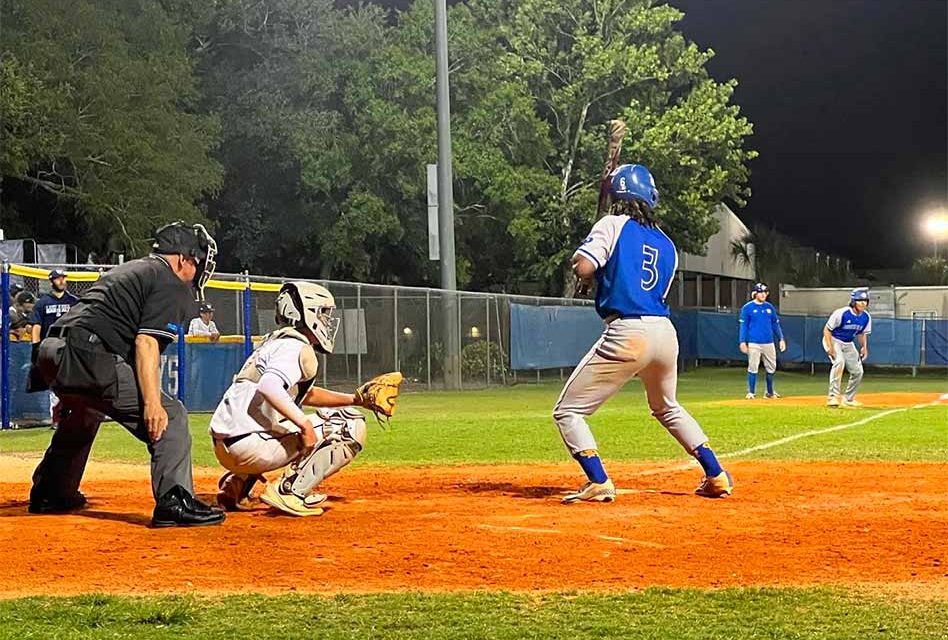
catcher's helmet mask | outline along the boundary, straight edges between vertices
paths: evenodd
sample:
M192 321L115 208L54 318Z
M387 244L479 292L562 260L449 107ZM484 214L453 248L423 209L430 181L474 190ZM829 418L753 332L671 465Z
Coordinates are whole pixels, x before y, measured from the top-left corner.
M156 230L152 251L157 254L179 254L196 260L197 268L192 282L196 290L198 302L204 302L204 288L212 276L216 268L217 245L214 239L202 224L187 225L184 221L175 221Z
M326 354L332 354L335 337L341 320L333 314L336 309L333 296L325 287L309 282L297 281L284 283L277 297L275 319L277 324L293 326L307 337L313 345Z

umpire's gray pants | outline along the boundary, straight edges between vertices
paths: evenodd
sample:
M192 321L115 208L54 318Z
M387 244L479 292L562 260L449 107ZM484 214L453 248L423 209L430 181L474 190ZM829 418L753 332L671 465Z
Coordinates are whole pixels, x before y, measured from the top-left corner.
M843 397L850 402L854 399L857 389L863 377L864 371L859 352L854 343L850 342L845 342L832 338L832 343L837 357L831 359L832 365L829 378L829 396L834 397L840 394L841 383L844 367L849 373L849 380Z
M638 376L643 383L651 413L690 454L698 447L707 442L708 438L695 420L676 400L678 343L676 330L668 317L649 316L636 319L618 319L609 323L601 337L583 358L572 373L554 407L553 416L563 440L571 454L599 448L585 418L591 415L607 400L618 392L631 378Z
M180 401L162 392L161 403L168 415L168 427L157 442L151 443L143 416L143 406L134 369L119 356L114 355L117 378L114 401L83 394L62 393L54 388L62 402L60 423L42 460L34 472L32 495L39 497L65 497L73 495L79 487L93 442L101 423L109 418L118 422L137 438L146 444L151 457L151 479L153 494L156 500L178 484L193 495L193 483L191 461L191 440L186 409ZM47 338L42 344L39 356L52 371L58 368L65 342L62 338Z

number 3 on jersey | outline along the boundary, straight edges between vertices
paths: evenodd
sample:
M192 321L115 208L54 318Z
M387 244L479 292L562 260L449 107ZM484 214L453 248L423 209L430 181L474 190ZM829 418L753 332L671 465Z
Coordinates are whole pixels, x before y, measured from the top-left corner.
M659 254L658 249L643 243L642 247L643 251L643 260L642 267L644 274L641 280L642 289L645 291L651 291L658 282L659 276L657 266Z

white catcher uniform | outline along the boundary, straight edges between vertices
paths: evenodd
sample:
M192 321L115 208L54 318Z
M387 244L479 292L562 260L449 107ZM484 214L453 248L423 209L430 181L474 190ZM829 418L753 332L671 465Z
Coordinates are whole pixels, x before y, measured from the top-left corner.
M665 301L677 268L677 251L671 239L658 228L645 226L625 215L608 215L598 221L576 253L591 261L596 267L597 289L596 310L607 323L603 334L575 368L555 405L553 415L563 440L572 455L598 448L586 419L636 375L642 380L651 412L690 455L709 440L693 417L676 400L678 344L677 333L669 318L669 311Z
M285 390L299 405L315 382L318 365L314 350L305 336L292 328L284 328L270 334L248 359L223 397L211 419L209 430L214 442L215 455L221 464L231 472L248 478L295 464L298 472L288 479L292 492L302 498L310 494L322 480L336 472L351 461L361 450L365 442L366 428L364 416L355 408L321 409L307 416L316 430L317 444L304 460L300 460L303 449L298 427L287 420L266 401L258 390L263 374L274 374L282 380Z

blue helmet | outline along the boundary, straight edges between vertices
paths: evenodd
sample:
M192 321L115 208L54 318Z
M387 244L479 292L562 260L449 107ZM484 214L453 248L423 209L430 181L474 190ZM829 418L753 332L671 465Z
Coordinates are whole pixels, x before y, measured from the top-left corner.
M616 168L611 175L611 195L618 200L638 200L654 209L659 203L659 194L653 176L645 166L636 164L625 164Z
M769 293L769 287L765 283L759 282L754 285L753 289L753 293Z
M851 291L851 299L850 304L854 304L855 302L862 301L866 302L868 306L870 299L869 290L866 288L857 288Z

